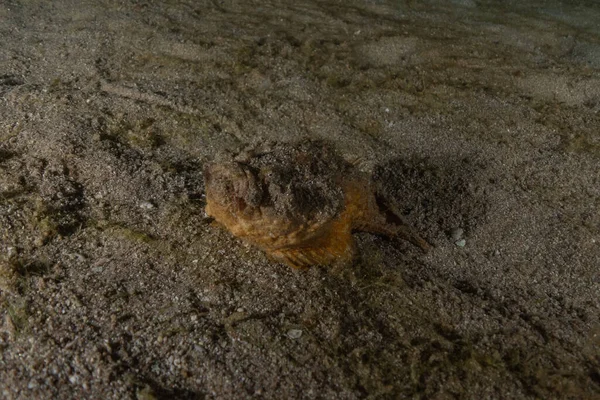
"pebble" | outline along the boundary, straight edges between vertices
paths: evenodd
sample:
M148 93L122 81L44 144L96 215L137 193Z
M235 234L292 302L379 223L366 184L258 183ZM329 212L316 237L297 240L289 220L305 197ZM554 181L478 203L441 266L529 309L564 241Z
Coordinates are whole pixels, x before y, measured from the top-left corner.
M299 339L302 335L303 334L302 330L298 329L292 329L287 332L287 336L291 339Z
M461 247L465 247L466 243L466 240L464 239L460 239L455 242L455 245Z
M461 228L457 227L457 228L452 229L449 234L450 238L455 242L460 240L461 239L464 232L465 231Z
M150 202L148 201L144 201L139 204L140 208L148 210L154 208L154 205Z

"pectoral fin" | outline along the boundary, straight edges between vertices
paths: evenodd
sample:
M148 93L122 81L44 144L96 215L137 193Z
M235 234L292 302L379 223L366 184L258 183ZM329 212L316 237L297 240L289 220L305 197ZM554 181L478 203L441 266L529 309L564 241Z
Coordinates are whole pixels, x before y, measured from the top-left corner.
M354 250L354 243L351 234L350 225L348 220L343 217L332 222L332 226L321 235L299 246L288 247L276 249L267 250L267 253L274 259L280 262L283 262L295 268L302 269L317 265L328 266L349 261L352 257Z
M382 196L374 194L364 215L357 228L367 232L383 235L387 237L406 240L422 249L423 252L428 252L432 246L418 234L415 231L405 220L397 208L389 201Z

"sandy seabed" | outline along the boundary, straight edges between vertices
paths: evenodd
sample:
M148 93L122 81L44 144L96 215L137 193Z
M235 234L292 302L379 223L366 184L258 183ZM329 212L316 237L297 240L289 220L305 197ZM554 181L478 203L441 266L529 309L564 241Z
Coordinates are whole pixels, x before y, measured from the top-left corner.
M5 0L0 2L0 399L224 399L257 398L381 399L402 398L445 399L600 399L600 4L595 1L282 1ZM364 233L356 234L357 253L352 265L334 269L316 267L302 273L279 264L215 226L205 217L202 165L223 150L263 140L291 141L306 137L326 140L381 182L409 220L436 248L425 255L411 246Z

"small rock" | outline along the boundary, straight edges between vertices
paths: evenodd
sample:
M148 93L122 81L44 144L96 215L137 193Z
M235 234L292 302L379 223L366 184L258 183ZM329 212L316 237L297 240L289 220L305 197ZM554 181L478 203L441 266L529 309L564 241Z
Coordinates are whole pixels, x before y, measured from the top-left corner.
M144 209L149 210L154 208L154 206L151 202L147 201L146 201L139 203L140 208Z
M303 334L302 330L298 329L292 329L287 332L287 336L291 339L299 339L302 335Z
M7 250L7 254L8 258L10 258L16 255L17 253L16 249L13 247L8 247Z
M450 238L455 242L460 240L461 239L464 232L465 231L461 228L457 227L457 228L452 229L449 233Z
M466 240L464 239L460 239L455 242L455 245L459 247L465 247L466 243Z
M73 253L68 255L73 256L76 260L82 262L86 260L86 257L83 255L79 253Z

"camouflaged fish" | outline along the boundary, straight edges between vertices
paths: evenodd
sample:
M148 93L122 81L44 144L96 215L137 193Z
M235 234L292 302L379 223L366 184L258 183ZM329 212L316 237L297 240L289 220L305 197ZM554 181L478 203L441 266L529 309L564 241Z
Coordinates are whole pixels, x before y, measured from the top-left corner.
M389 202L380 195L371 180L351 164L336 154L331 146L321 141L305 140L294 144L286 143L271 144L264 149L255 148L241 153L226 160L207 164L203 170L206 190L206 213L236 236L262 249L273 259L296 268L344 263L352 259L354 248L353 231L362 231L407 240L426 251L431 246L413 231Z

